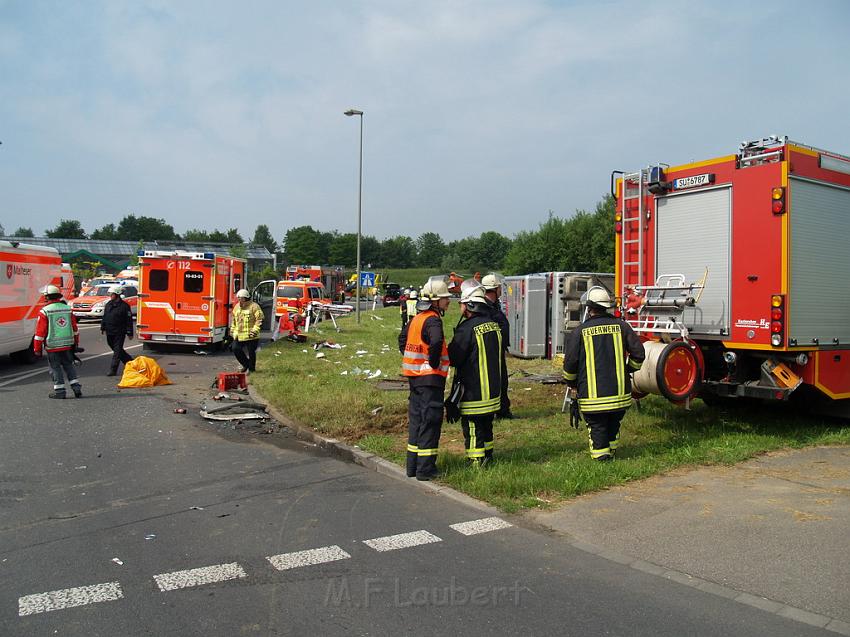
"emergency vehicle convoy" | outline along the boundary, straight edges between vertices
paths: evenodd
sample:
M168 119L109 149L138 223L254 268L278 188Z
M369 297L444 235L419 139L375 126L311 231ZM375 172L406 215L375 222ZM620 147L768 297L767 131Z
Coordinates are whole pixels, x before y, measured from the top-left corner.
M61 285L61 259L58 252L52 248L0 240L0 355L10 354L20 362L32 362L34 358L32 344L38 313L44 305L43 289L47 284Z
M806 398L814 409L850 418L850 251L846 237L850 215L850 158L775 136L742 144L737 154L672 167L661 164L630 173L612 172L612 193L616 198L616 288L624 317L645 340L647 360L634 378L635 396L655 393L682 404L696 396L711 399L747 397L774 400Z
M236 292L245 286L246 259L236 257L181 251L139 251L139 300L137 314L137 329L140 340L146 344L216 345L222 343L227 335L231 309L236 303Z

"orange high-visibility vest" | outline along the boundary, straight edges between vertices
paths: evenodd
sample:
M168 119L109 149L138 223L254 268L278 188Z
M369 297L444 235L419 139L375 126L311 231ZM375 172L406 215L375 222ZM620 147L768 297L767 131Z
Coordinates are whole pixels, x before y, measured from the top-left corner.
M432 375L447 377L449 366L448 350L445 338L443 339L440 366L437 370L432 368L429 362L429 345L422 340L422 330L425 320L431 317L440 317L435 310L428 310L413 317L409 324L407 339L402 362L402 375L410 377L418 377Z

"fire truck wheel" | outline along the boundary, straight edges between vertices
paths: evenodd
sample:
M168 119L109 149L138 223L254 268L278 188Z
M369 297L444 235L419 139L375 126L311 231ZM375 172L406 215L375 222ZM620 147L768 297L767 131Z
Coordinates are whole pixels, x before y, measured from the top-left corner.
M664 397L673 402L683 402L688 399L696 396L700 388L704 369L701 352L698 347L693 348L683 341L677 341L667 345L664 349L659 358L656 369L656 376L659 390Z

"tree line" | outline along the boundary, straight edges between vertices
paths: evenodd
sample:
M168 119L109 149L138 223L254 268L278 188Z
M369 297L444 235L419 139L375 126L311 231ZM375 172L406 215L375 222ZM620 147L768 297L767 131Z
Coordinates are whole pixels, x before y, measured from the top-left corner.
M494 231L447 242L436 232L425 232L416 238L400 235L381 240L369 235L361 235L361 266L375 268L428 268L448 272L500 271L506 274L521 274L553 270L611 272L614 265L614 199L607 194L592 212L580 210L569 219L556 217L550 210L549 218L535 230L520 231L513 239ZM356 267L356 234L317 230L308 225L289 228L278 245L266 224L259 224L249 242L279 255L279 263L336 265L351 268ZM54 228L44 231L47 237L64 238L145 241L183 241L197 243L246 244L237 228L210 231L190 228L180 236L166 220L128 214L117 224L110 223L87 234L78 220L63 219ZM21 227L12 236L33 237L32 229Z

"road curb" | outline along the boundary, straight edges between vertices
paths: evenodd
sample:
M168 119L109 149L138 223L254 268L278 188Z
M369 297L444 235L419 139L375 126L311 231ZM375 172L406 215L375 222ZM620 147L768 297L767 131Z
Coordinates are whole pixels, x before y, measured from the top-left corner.
M492 506L438 482L424 481L408 478L404 470L399 466L379 456L343 442L337 439L323 436L311 428L292 420L273 406L249 383L248 388L249 395L253 400L266 404L268 413L277 421L292 431L298 439L311 443L340 459L354 463L379 473L417 487L432 494L442 496L491 516L503 515L503 512Z

